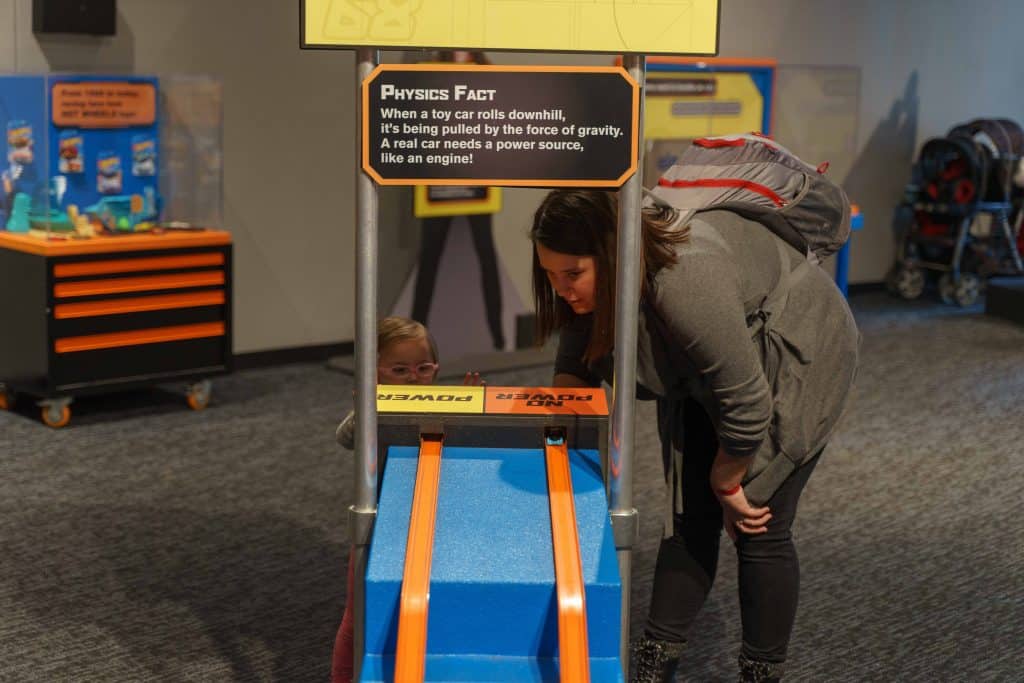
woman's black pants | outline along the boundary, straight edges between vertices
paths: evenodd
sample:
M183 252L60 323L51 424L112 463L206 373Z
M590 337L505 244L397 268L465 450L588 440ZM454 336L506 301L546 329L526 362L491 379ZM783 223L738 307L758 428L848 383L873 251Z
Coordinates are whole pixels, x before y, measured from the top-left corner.
M710 469L718 447L714 429L703 407L687 399L684 410L683 465L682 477L683 513L675 516L673 535L662 541L657 560L647 631L651 637L674 642L684 641L711 588L716 574L723 523L722 509L709 484ZM742 654L754 660L779 663L784 661L796 613L799 589L799 564L791 532L799 497L818 460L817 455L793 472L767 503L772 515L765 534L754 536L739 534L737 544L739 598L743 633Z

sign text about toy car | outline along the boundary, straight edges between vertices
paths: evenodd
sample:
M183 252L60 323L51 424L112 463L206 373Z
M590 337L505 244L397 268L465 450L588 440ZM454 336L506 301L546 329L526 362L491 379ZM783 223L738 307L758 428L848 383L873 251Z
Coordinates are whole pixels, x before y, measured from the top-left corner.
M636 99L633 84L618 70L597 71L415 71L385 70L368 82L366 122L364 129L364 166L384 184L416 184L448 180L465 184L529 184L582 182L618 186L635 166Z

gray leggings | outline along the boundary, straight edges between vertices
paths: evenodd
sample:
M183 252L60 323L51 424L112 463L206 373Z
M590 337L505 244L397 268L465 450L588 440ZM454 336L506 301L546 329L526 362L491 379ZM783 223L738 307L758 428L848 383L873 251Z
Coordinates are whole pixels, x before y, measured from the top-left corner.
M683 643L710 590L716 574L723 520L721 508L709 485L710 468L718 448L717 437L709 419L698 403L687 400L684 405L683 512L675 517L673 536L662 541L657 561L647 632L652 638ZM799 497L818 460L819 453L792 473L767 503L772 514L767 533L755 536L740 535L736 547L739 571L738 580L743 635L742 654L756 661L784 662L796 612L799 589L799 563L791 532Z

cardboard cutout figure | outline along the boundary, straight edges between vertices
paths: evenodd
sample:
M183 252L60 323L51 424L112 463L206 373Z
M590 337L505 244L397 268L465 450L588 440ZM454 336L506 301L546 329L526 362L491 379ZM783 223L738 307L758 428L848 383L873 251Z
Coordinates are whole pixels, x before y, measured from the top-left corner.
M473 245L479 261L481 281L488 326L494 350L505 350L505 341L502 325L502 294L492 229L492 214L500 209L500 188L452 187L425 187L423 194L417 194L416 215L422 218L421 239L411 318L427 326L441 257L453 220L459 216L465 216L469 221ZM457 63L490 64L483 52L447 51L441 52L438 61Z

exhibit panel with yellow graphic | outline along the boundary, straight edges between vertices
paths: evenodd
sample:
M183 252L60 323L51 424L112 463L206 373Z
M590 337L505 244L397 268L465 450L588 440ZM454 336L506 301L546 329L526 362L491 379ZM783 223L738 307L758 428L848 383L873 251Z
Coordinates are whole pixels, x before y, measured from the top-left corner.
M301 5L301 45L308 48L351 48L356 47L419 48L695 55L717 55L720 0L304 0Z
M775 60L694 59L663 57L651 57L647 61L643 130L645 143L644 168L644 185L649 187L673 164L692 140L699 137L756 132L772 135L774 89L776 66Z
M501 187L460 186L433 186L417 185L414 189L414 217L421 218L491 214L500 212L502 207Z

